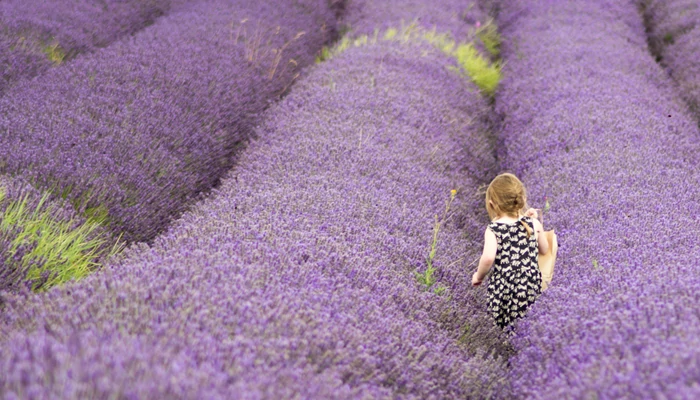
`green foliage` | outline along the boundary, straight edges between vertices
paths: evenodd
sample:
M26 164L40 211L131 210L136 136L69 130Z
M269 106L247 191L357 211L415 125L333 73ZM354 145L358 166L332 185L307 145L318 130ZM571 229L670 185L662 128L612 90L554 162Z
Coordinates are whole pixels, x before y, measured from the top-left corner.
M54 42L53 44L47 45L44 48L44 52L47 55L48 59L56 65L60 65L64 60L66 56L66 52L60 47L58 43Z
M363 46L368 44L368 36L366 35L361 35L353 41L353 45L356 47L358 47Z
M462 332L458 340L460 343L464 344L468 344L471 332L471 327L468 322L463 327Z
M473 44L469 43L459 45L453 54L462 68L465 70L475 84L482 90L489 95L493 95L501 79L501 69L499 63L492 63L480 54Z
M426 260L428 265L428 267L424 273L416 273L416 280L427 288L431 288L435 283L435 279L433 275L436 270L432 265L432 261L429 256ZM431 254L435 254L432 252L431 250Z
M492 96L501 80L501 66L499 62L491 62L490 57L481 54L474 45L474 41L458 43L447 33L439 33L435 30L426 30L414 23L400 27L402 29L388 28L381 37L383 41L399 41L403 43L414 43L419 42L428 43L456 60L459 66L455 71L465 73L485 94ZM379 31L375 31L375 35L371 37L363 35L353 39L346 35L331 49L324 47L316 59L317 63L325 61L343 52L349 48L376 44L380 39ZM501 39L496 26L491 20L474 30L474 37L479 39L491 56L496 57L500 54Z
M601 269L601 267L598 262L597 259L592 259L593 268L597 271Z
M331 53L329 47L325 46L323 46L321 50L319 55L317 55L315 61L316 63L320 63L326 61L331 58Z
M674 42L674 38L672 34L671 33L667 33L663 36L663 40L665 44L673 44Z
M437 219L439 218L437 214L435 216L435 221L433 229L433 235L428 256L426 259L427 268L424 273L416 273L416 280L427 289L432 288L436 282L434 275L436 269L433 265L433 262L436 255L438 239L438 234L441 226L446 220L452 203L456 195L457 191L455 190L451 190L449 199L446 203L446 207L442 219ZM440 295L445 292L446 288L442 286L436 286L433 293Z
M436 30L430 30L432 31L427 31L422 34L422 39L433 45L444 53L449 55L453 55L452 54L456 45L455 41L451 39L450 35L446 33L441 34L436 32Z
M544 218L547 212L550 210L551 206L547 196L545 196L545 205L543 209L542 210L541 222L544 226Z
M476 35L482 43L484 47L492 56L496 58L500 56L500 52L501 38L496 25L493 20L489 20L484 24L477 29Z
M256 66L262 66L267 69L267 79L272 80L278 72L286 68L287 64L297 66L297 61L292 58L284 59L283 55L288 47L305 35L306 31L299 31L295 36L278 47L273 44L272 38L279 33L278 30L269 30L260 25L260 22L252 24L248 18L244 18L237 24L232 23L230 26L230 39L235 43L241 44L244 52L244 56L246 60Z
M109 215L109 211L107 207L103 204L98 205L93 207L87 207L84 213L85 217L90 221L97 224L106 225L108 222Z
M110 256L121 250L122 244L118 241L111 249L106 246L107 238L98 230L100 223L90 219L84 223L78 223L74 220L62 221L54 218L55 209L46 205L49 193L43 195L36 207L29 208L28 196L24 196L16 201L9 202L0 217L0 233L7 234L14 232L15 236L5 257L7 263L16 263L14 259L21 247L26 251L19 262L22 268L28 268L26 279L33 283L33 290L45 290L52 286L66 282L72 279L80 279L99 267L98 260L105 256ZM98 208L92 211L94 218L99 219L104 210ZM0 194L0 202L6 198L4 189ZM43 281L43 277L48 278L39 288L36 283Z

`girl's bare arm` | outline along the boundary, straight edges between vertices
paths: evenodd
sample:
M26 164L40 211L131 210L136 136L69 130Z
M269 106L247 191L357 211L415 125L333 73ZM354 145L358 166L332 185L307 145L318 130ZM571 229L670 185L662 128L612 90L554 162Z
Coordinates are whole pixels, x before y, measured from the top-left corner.
M479 285L485 277L493 264L495 260L497 249L497 240L495 235L488 227L485 232L485 241L484 248L477 270L473 276L473 285Z
M549 244L544 234L544 230L542 225L539 220L533 219L534 226L537 239L538 247L539 254L544 255L549 252Z

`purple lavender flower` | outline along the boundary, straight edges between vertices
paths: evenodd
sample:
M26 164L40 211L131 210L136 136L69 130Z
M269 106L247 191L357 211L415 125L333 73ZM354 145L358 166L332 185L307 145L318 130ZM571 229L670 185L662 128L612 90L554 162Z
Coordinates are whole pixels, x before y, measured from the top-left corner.
M7 394L25 393L53 397L123 397L290 398L456 398L507 395L504 362L488 352L504 340L486 312L484 292L471 289L470 274L463 270L479 252L485 219L476 187L496 169L492 145L486 133L489 108L473 84L448 68L455 62L430 45L386 41L375 45L352 48L311 70L285 99L271 107L235 166L212 195L189 210L150 246L136 244L110 266L76 284L66 285L40 296L6 296L7 306L0 329L0 390ZM446 288L442 296L422 289L413 275L423 269L431 241L434 214L443 210L453 188L458 190L440 234L435 260L437 282Z
M517 173L528 187L531 200L547 195L552 205L546 220L558 231L561 246L553 282L519 326L511 374L516 396L528 398L628 398L697 397L699 320L696 311L700 249L697 238L700 233L698 172L695 166L700 165L700 133L669 78L650 56L640 14L633 3L600 0L587 2L503 1L498 21L503 34L504 79L496 98L496 109L504 118L499 140L505 145L500 155L505 167Z
M334 34L334 17L323 1L307 0L271 4L249 1L202 1L174 12L130 38L51 70L39 79L17 83L0 101L0 171L24 177L38 187L65 195L79 211L107 213L110 229L128 241L149 241L187 207L200 193L208 191L232 165L237 150L248 136L260 113L271 101L285 93L299 74L303 66L313 62L315 54Z
M697 2L686 0L674 0L672 1L641 1L640 3L643 7L645 20L651 49L677 82L681 96L687 101L696 118L700 118L700 63L697 58L700 53L700 7Z
M357 0L349 2L348 9L344 22L353 33L373 35L376 29L381 33L390 28L399 29L402 24L406 26L415 23L427 29L435 28L440 29L440 33L448 33L457 41L472 37L478 21L484 21L488 18L488 14L474 3L457 0L441 1L439 8L432 3L421 0L385 1Z
M170 9L171 0L158 0L136 1L131 0L85 1L71 1L45 0L41 1L5 0L0 5L0 95L18 79L31 78L47 70L53 64L59 64L82 53L94 51L110 44L149 25Z

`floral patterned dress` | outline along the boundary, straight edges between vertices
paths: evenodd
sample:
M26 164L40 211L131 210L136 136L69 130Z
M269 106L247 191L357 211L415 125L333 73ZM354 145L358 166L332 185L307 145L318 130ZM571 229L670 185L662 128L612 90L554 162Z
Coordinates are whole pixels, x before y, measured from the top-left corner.
M487 226L495 234L498 244L496 256L492 275L487 289L489 310L498 326L504 328L517 319L524 316L528 307L535 301L541 292L542 278L538 263L538 248L532 219L528 217L522 217L517 221L511 223L493 222ZM529 239L526 230L521 221L525 221L532 230Z

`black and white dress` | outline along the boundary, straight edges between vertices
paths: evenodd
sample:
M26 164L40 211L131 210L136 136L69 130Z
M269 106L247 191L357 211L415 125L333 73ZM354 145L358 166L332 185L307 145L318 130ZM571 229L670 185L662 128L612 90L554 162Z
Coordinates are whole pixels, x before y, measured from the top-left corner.
M542 278L538 263L538 247L532 219L528 217L522 217L517 221L511 223L493 222L487 226L496 236L498 244L494 266L487 290L488 296L489 311L495 319L496 324L502 328L506 327L516 319L524 316L528 307L535 301L541 292ZM529 226L532 232L528 238L526 229L520 221L525 221Z

